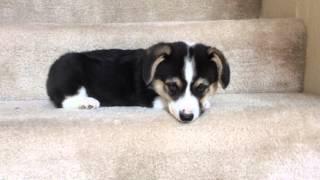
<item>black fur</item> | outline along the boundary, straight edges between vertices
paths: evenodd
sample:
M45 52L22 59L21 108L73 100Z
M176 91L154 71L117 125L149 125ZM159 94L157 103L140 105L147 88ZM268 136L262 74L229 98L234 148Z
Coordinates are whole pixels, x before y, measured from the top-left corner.
M50 98L56 107L61 107L61 104L65 97L76 94L79 88L83 85L86 89L89 97L93 97L99 100L102 106L151 106L152 101L156 96L155 92L147 87L142 78L142 61L145 56L145 50L118 50L103 50L80 53L70 53L62 56L53 64L49 72L49 75L47 83L47 92Z

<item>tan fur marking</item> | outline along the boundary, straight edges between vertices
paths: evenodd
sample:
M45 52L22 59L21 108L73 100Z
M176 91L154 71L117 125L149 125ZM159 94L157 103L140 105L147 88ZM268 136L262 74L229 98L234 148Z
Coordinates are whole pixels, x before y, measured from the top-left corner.
M223 67L221 60L217 55L214 55L212 59L212 62L213 60L216 64L218 69L218 79L221 80L222 73Z
M158 94L160 96L166 100L168 101L172 101L171 97L166 93L165 88L165 83L162 81L157 79L157 80L154 81L153 84L152 83L154 89Z
M156 70L156 69L161 62L165 60L164 55L169 55L171 53L171 49L168 45L164 45L160 47L157 47L152 53L151 49L148 49L147 53L149 53L147 54L153 53L153 55L156 59L157 58L154 62L151 68L150 79L149 77L148 83L149 83L153 80Z
M163 56L160 56L160 57L156 59L151 68L151 72L150 77L149 84L150 82L151 81L152 81L154 77L156 70L156 69L161 62L165 60Z
M221 59L220 58L221 54L223 56L220 51L213 47L211 48L209 48L208 53L208 54L212 54L213 56L211 60L216 63L218 70L218 79L221 84L224 87L225 86L223 82L221 80L223 69L223 64Z
M196 87L200 85L201 84L209 85L209 83L206 79L202 78L200 78L194 83L194 87Z
M215 94L217 90L218 86L218 83L217 82L209 86L209 89L204 97L200 99L201 104L203 104L205 100L207 100L208 97Z
M218 83L213 83L210 87L210 94L213 95L215 94L218 88Z
M156 57L159 56L163 55L164 54L168 55L171 54L171 48L167 45L163 45L165 46L162 46L156 49L154 53Z
M176 83L179 88L182 88L182 82L179 78L175 77L173 78L168 79L164 82L169 83Z

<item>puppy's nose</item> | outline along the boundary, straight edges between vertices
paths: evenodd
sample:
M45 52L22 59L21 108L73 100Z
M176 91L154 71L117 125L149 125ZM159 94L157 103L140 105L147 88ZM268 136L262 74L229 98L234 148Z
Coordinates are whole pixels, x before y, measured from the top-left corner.
M189 122L192 121L194 116L193 113L185 113L184 111L180 111L179 115L181 120L185 122Z

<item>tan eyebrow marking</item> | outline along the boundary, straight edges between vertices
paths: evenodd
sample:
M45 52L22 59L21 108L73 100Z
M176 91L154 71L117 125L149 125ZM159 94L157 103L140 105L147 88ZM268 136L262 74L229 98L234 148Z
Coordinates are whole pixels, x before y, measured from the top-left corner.
M172 101L172 98L166 93L164 87L165 89L165 83L162 81L158 79L154 81L153 82L153 87L154 89L159 95L160 96L168 101Z
M209 80L207 80L203 78L200 78L194 83L194 87L196 87L200 85L201 84L203 84L209 86L210 85L208 81Z
M165 83L176 83L179 88L182 88L182 80L181 82L180 78L174 77L175 78L170 78L165 81Z
M216 82L214 83L209 86L209 91L207 92L203 98L201 98L200 102L203 104L206 99L209 99L207 98L211 95L214 95L216 92L218 87L218 83Z

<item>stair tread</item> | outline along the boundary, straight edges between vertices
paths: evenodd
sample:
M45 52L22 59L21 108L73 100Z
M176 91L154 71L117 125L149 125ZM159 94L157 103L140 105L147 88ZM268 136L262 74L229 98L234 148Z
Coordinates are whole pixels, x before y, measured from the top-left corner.
M213 107L199 119L189 124L180 124L163 111L135 107L129 108L103 108L98 110L69 112L53 109L46 100L38 101L0 101L0 168L1 176L11 179L55 179L58 175L64 179L198 179L209 179L213 177L220 177L224 179L265 179L265 177L286 177L293 172L298 172L294 177L300 179L318 179L320 170L320 111L320 96L292 93L284 94L228 94L218 95L212 99Z
M28 100L26 101L0 101L0 117L1 121L8 120L28 120L32 119L43 120L59 120L57 121L74 120L91 120L116 121L121 119L131 121L144 119L145 120L154 120L173 119L168 113L163 110L156 110L151 108L135 107L104 107L94 110L73 110L57 109L47 100ZM260 113L259 110L266 111L279 111L280 109L287 110L297 109L298 111L308 110L312 111L320 108L320 96L304 94L302 93L260 93L256 94L219 94L211 98L212 108L204 115L204 119L209 119L212 117L217 116L217 114L232 113L247 111L251 113L257 112Z

